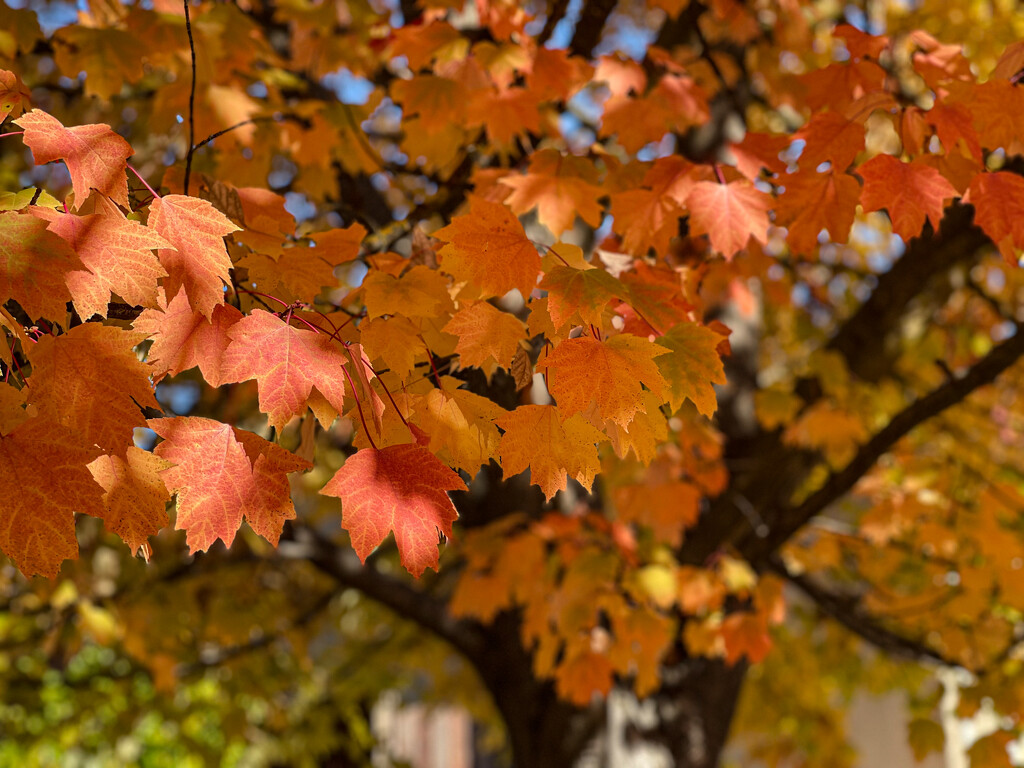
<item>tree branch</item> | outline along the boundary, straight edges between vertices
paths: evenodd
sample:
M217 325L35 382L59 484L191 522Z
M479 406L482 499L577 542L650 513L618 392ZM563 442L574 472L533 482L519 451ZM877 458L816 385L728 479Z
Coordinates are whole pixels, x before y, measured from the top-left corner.
M895 657L936 662L946 666L963 666L959 663L946 657L923 642L908 638L885 627L862 607L858 597L832 593L805 575L798 575L790 572L778 556L774 555L766 561L766 568L794 585L815 604L820 611L880 650Z
M616 0L585 0L569 47L570 53L586 58L590 58L594 49L599 41L605 25L616 4Z
M890 270L879 277L877 286L871 295L841 327L826 347L841 353L852 373L867 381L878 381L891 367L891 356L887 354L886 345L911 300L918 296L931 278L946 272L957 263L973 257L978 250L990 242L981 230L973 224L973 206L956 203L948 207L938 233L913 239L903 255Z
M342 586L354 588L403 617L412 621L446 641L473 663L484 655L486 647L483 634L478 625L469 621L456 619L450 615L444 602L414 587L406 581L383 573L359 562L358 558L351 549L338 547L308 528L296 528L294 541L282 541L278 550L282 557L307 561Z
M746 532L735 544L742 554L753 562L759 563L776 550L809 520L849 491L854 485L896 442L925 421L958 403L980 387L987 385L1024 355L1024 325L1017 323L1015 335L993 349L959 378L950 379L927 395L918 399L891 419L888 424L859 449L853 460L841 470L832 474L822 487L797 507L767 512L764 516L771 528L768 535L760 538Z

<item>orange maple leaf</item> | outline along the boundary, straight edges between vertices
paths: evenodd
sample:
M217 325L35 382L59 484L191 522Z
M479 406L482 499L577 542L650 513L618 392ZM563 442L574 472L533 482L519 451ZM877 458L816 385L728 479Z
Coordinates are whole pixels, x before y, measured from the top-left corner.
M512 314L498 309L486 301L480 301L465 307L457 312L441 330L459 337L456 349L462 365L480 368L489 378L498 367L508 368L520 344L527 336L522 322Z
M152 374L157 381L167 375L173 376L198 365L206 382L214 387L220 387L224 355L230 342L228 332L244 315L233 306L225 303L217 305L209 319L191 308L183 288L168 305L160 310L150 309L144 310L133 324L134 330L144 333L154 340L147 353L147 362L153 366Z
M28 90L15 73L7 70L0 70L0 122L4 121L10 115L17 117L21 114L26 105L30 104L31 96Z
M470 209L468 214L454 217L451 224L433 233L434 237L446 243L439 252L444 270L460 281L466 281L479 290L482 297L501 296L513 289L518 289L524 298L528 297L537 283L537 277L541 270L541 260L536 248L527 237L520 222L505 205L488 201L475 195L469 195Z
M658 396L662 394L665 382L653 359L670 350L641 338L627 334L621 334L602 341L587 336L562 341L539 366L553 369L548 385L557 402L564 419L575 413L585 413L595 401L602 417L627 428L635 413L644 408L641 383Z
M879 155L860 165L856 172L864 179L864 188L861 197L861 204L866 212L886 209L892 224L893 231L907 241L920 234L926 219L931 222L933 229L937 231L943 215L943 209L947 201L958 196L957 190L934 168L919 161L905 163L890 155Z
M696 235L707 234L713 249L729 259L745 247L751 236L760 243L767 242L769 198L745 179L725 184L710 182L697 182L685 200L689 210L691 231Z
M344 375L340 368L348 359L335 342L325 335L293 327L271 313L255 309L252 314L236 322L227 333L231 340L222 360L222 382L231 383L256 379L258 384L260 410L267 414L271 425L280 430L292 416L303 415L308 403L323 426L329 426L337 415L344 411ZM321 397L311 397L314 387Z
M371 319L385 315L399 315L411 318L432 318L445 314L452 307L452 301L447 289L448 281L443 274L419 264L398 277L376 270L371 271L365 278L362 286L364 302L367 309L367 316Z
M796 138L806 141L798 161L801 168L807 170L815 170L822 162L829 162L836 171L845 171L865 145L865 128L859 121L852 121L837 112L823 112L815 115L806 126L796 133Z
M102 490L86 466L100 455L98 449L81 447L74 434L54 422L41 418L32 418L0 438L0 482L6 490L0 520L0 548L26 576L41 574L50 578L56 577L63 560L77 558L78 550L73 511L103 517Z
M780 178L780 183L785 186L785 193L779 196L776 208L777 223L787 227L788 231L787 244L792 252L800 254L814 254L818 247L818 236L822 229L827 229L832 242L846 243L853 223L861 190L857 180L852 176L832 168L823 173L802 170L794 174Z
M126 161L134 152L130 145L106 124L85 125L67 128L52 116L35 108L14 122L25 130L23 141L32 151L35 162L41 164L63 159L71 177L76 206L81 206L94 188L125 208L129 208Z
M612 686L614 669L608 657L604 654L591 651L586 651L560 662L555 672L556 689L560 697L581 707L589 705L595 693L602 697L608 694Z
M30 403L38 408L39 414L75 431L82 443L98 445L107 452L122 455L131 442L133 427L145 425L140 407L161 408L154 397L150 366L140 361L132 348L144 339L143 334L97 323L84 323L57 337L43 336L32 351L33 373L28 379Z
M760 613L738 612L725 617L720 629L725 648L726 663L735 664L742 656L746 656L749 662L755 664L761 662L772 648L772 641L768 631L766 617Z
M160 261L169 274L163 284L167 295L175 296L183 285L192 307L210 317L215 307L223 302L223 284L230 284L231 261L227 253L223 237L240 229L207 201L181 195L167 195L153 200L150 207L149 225L174 247L159 250Z
M467 489L465 483L427 449L417 444L399 444L376 450L367 447L350 456L320 492L325 495L339 497L342 502L342 526L349 532L353 548L363 562L393 530L402 565L417 578L427 568L439 569L438 533L445 537L452 536L452 524L459 516L446 491Z
M651 472L642 483L628 485L615 489L614 496L618 519L649 527L657 542L665 542L677 548L682 542L684 529L694 524L698 519L702 494L693 483L660 477Z
M605 435L590 424L578 413L563 421L554 405L523 405L493 420L504 432L498 445L504 477L508 478L530 468L531 482L540 487L546 498L551 499L557 491L566 489L569 476L589 490L601 468L596 446L606 439Z
M597 227L601 221L603 210L596 200L604 194L598 185L598 174L592 161L585 158L564 155L555 149L544 149L532 155L527 174L520 176L508 176L501 179L500 183L512 188L513 192L505 201L515 215L522 215L537 207L538 220L557 237L573 226L577 215L590 226Z
M674 411L678 410L685 399L690 399L701 413L711 419L718 405L713 384L727 384L723 365L717 349L723 338L709 328L693 323L684 323L673 328L666 334L658 338L658 345L667 348L670 352L658 356L655 361L669 386L669 401Z
M88 272L73 271L66 277L77 311L84 320L95 314L106 319L108 301L112 292L131 304L152 307L156 306L158 280L166 276L167 272L153 253L153 249L171 247L168 242L153 230L127 218L114 206L106 202L97 204L104 210L90 215L80 216L40 207L33 209L33 213L49 222L48 229L63 238L77 253Z
M557 265L547 270L539 286L548 293L547 307L555 327L561 327L573 317L578 314L582 323L601 327L603 313L608 303L615 299L628 301L629 292L623 284L604 270L588 264L586 269L578 269L571 266Z
M33 320L42 317L63 321L66 313L65 306L71 296L64 279L65 274L81 267L80 259L63 239L48 230L46 222L32 215L3 210L0 214L0 297L15 299Z
M455 388L463 382L445 376L442 380L442 388L431 389L426 396L415 402L414 415L419 425L429 436L429 449L451 466L464 470L472 477L494 454L499 441L498 431L493 421L507 412L503 408L490 400L467 390Z
M974 221L997 246L1008 263L1016 265L1018 261L1016 250L1024 249L1024 180L1016 174L1008 172L982 173L976 174L963 201L972 203L975 208Z
M167 488L177 494L176 530L186 530L186 540L191 552L208 550L219 537L230 548L244 516L255 531L276 545L284 522L296 516L288 494L287 473L310 468L309 463L258 436L214 420L196 417L174 417L148 420L149 427L164 439L153 452L174 465L161 473Z
M168 522L166 503L172 497L159 473L171 467L170 462L132 445L128 450L125 458L115 455L104 455L89 464L89 469L96 481L103 488L104 526L125 541L134 553L141 549L146 550L148 536L157 534Z

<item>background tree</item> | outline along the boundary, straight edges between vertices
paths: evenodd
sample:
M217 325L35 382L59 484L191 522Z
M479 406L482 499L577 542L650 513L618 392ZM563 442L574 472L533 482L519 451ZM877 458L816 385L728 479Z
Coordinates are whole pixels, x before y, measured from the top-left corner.
M836 726L844 699L861 683L906 691L916 717L908 737L918 753L941 748L937 684L919 667L894 667L893 658L970 670L962 715L989 699L1006 718L971 750L979 764L1002 765L1020 726L1022 416L1013 369L1021 354L1019 250L1024 247L1020 12L985 5L946 10L771 0L510 3L499 0L399 2L96 3L0 5L0 288L4 385L0 389L0 546L14 565L2 570L3 747L10 761L98 751L113 761L260 758L279 763L365 761L367 711L382 687L418 688L426 698L466 700L484 720L500 717L513 764L538 768L570 765L605 726L604 701L614 686L640 696L648 713L631 735L686 768L718 765L743 690L736 740L768 763L851 762ZM882 652L866 657L852 637Z

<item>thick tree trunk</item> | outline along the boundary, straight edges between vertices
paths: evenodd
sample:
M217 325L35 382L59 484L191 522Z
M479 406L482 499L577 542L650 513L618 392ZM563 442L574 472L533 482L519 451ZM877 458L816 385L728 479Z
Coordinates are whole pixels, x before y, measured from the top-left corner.
M524 650L519 641L519 620L516 614L509 612L501 614L487 630L489 651L485 658L472 660L503 718L515 768L572 768L585 746L605 724L603 707L579 708L558 699L552 681L538 680L533 674L531 654Z
M742 663L730 666L717 659L691 659L674 669L666 668L663 673L663 686L652 699L657 723L652 729L639 733L648 741L662 745L671 756L674 768L715 768L719 763L728 735L747 667Z
M486 660L475 664L505 722L514 768L572 768L600 740L598 751L608 758L603 764L612 765L624 755L640 752L662 755L662 764L676 768L714 768L719 764L746 671L746 664L731 666L714 659L690 659L664 668L662 687L633 713L626 712L624 717L609 717L604 701L587 708L578 708L559 699L551 681L538 681L533 674L531 656L519 644L518 616L507 612L489 628L489 646L493 651ZM606 733L610 721L622 732Z

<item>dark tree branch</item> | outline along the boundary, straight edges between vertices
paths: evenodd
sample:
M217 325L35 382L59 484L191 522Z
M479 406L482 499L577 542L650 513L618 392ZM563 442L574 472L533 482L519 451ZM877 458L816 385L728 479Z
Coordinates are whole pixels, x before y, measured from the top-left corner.
M777 555L767 559L766 568L794 585L815 604L821 612L872 645L892 656L920 661L931 661L947 666L962 666L957 662L944 656L923 642L905 637L885 627L865 610L856 596L844 595L832 592L805 575L792 574Z
M932 277L946 272L957 263L968 260L990 241L972 222L973 206L954 204L949 207L938 232L930 236L926 235L912 240L904 254L889 271L878 278L878 284L872 294L843 325L828 344L828 348L841 353L852 373L867 381L877 381L889 371L892 355L886 347L909 303L919 295Z
M537 38L537 44L538 48L543 46L550 38L559 22L564 18L567 9L569 5L569 0L554 0L544 26Z
M306 560L323 573L331 577L341 586L354 588L403 617L412 621L446 641L473 663L477 663L486 653L484 635L476 623L456 619L448 613L446 603L412 586L408 582L361 564L351 548L337 546L307 528L296 529L296 541L280 543L279 552L284 558Z
M329 592L321 596L310 606L291 622L287 630L283 632L267 633L255 638L249 642L220 648L214 653L207 655L202 655L198 661L182 666L179 670L180 676L187 676L200 672L204 669L221 665L228 661L248 655L268 647L285 636L286 632L302 628L309 624L327 609L336 593Z
M580 56L584 58L590 58L601 37L604 27L616 4L616 0L584 0L584 2L569 49L571 54Z
M961 377L950 379L927 395L921 397L891 419L888 424L859 449L854 459L841 470L832 474L823 486L796 508L783 508L774 513L771 509L764 515L770 526L770 532L764 537L748 534L742 536L734 543L740 552L754 563L760 563L783 544L808 521L842 496L899 440L920 424L958 403L980 387L987 385L1024 355L1024 325L1017 324L1015 335L992 350Z

